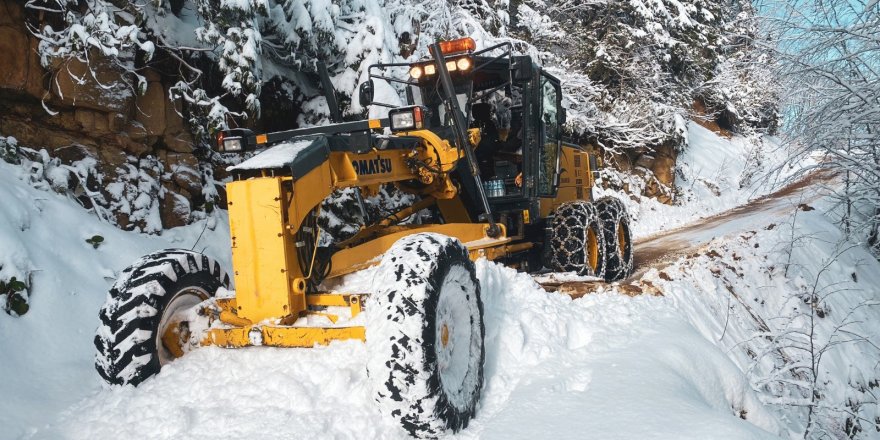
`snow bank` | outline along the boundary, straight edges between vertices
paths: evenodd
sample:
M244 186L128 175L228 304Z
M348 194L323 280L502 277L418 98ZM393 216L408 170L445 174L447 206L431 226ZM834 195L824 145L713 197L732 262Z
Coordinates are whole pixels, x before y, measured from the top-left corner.
M0 438L16 438L50 421L60 411L101 388L93 364L94 349L92 341L99 322L97 313L112 282L120 271L140 256L154 250L171 247L191 247L206 224L202 222L167 232L161 238L122 231L85 212L75 201L51 191L34 189L26 182L27 176L21 168L0 161L0 246L0 264L9 269L32 277L30 312L16 319L0 311L0 397ZM221 212L221 218L211 218L198 247L227 263L229 242L227 223ZM97 250L85 240L97 235L103 236L104 240Z
M0 363L0 394L14 398L0 400L0 423L5 429L1 436L47 438L138 438L148 433L151 438L276 438L284 435L305 438L397 438L404 434L380 415L370 395L365 369L366 353L363 344L350 342L312 349L200 349L165 368L160 375L137 388L103 389L94 370L92 338L98 324L97 312L112 281L123 268L142 255L161 248L193 246L205 223L168 231L161 237L124 232L98 221L61 195L29 188L15 168L0 163L0 201L13 209L3 211L12 221L0 229L7 241L18 240L17 248L35 277L31 312L19 319L0 314L0 352L7 354ZM777 430L772 417L763 413L742 374L668 298L633 298L607 293L576 300L542 291L530 277L482 260L477 264L486 306L486 385L479 415L461 437L504 438L532 433L536 436L581 437L583 432L599 432L601 437L648 437L704 438L720 431L732 437L764 437ZM228 234L223 217L211 221L197 247L228 265ZM371 282L378 268L353 274L347 282L354 286ZM106 240L97 250L84 240L99 233ZM747 421L738 417L745 410Z
M543 291L530 277L483 260L476 262L486 307L486 382L479 414L460 438L583 438L586 434L598 438L774 438L799 434L805 426L804 395L798 387L803 381L783 369L804 366L809 360L785 346L790 329L804 329L806 313L817 310L801 296L815 285L825 293L818 328L820 340L831 341L840 325L875 342L879 336L877 308L861 306L878 295L880 265L860 248L838 247L841 237L835 226L816 211L796 211L794 205L758 222L716 231L718 238L696 254L643 276L667 296L631 298L617 293L615 288L576 300ZM166 232L160 237L125 232L98 221L62 195L30 188L17 168L0 163L0 201L4 206L0 240L14 250L15 267L33 274L32 310L20 319L0 313L0 396L0 438L280 438L401 438L405 434L381 415L369 392L364 344L343 341L312 349L198 349L163 369L162 373L138 387L103 389L94 370L92 341L99 307L118 272L144 253L167 247L191 248L206 227L197 247L229 266L227 220L222 217ZM714 157L700 156L687 163L704 165L693 176L718 175L719 199L676 207L642 207L639 213L642 234L747 199L747 190L736 190L735 169L747 166L734 143L714 145ZM834 345L820 364L820 390L831 410L845 410L847 401L865 400L877 378L876 353L869 344L859 341ZM374 268L351 275L345 282L350 286L369 285L381 269ZM692 126L689 133L707 143L720 141ZM873 421L876 404L858 408L862 417ZM97 233L106 239L97 250L84 241Z
M631 298L611 293L592 295L573 301L566 296L546 293L527 276L482 260L478 265L478 273L485 291L487 340L486 389L481 413L463 437L498 438L582 438L586 431L597 438L771 438L777 429L772 417L763 412L744 377L722 352L702 337L669 300L657 297ZM760 416L750 419L756 426L736 417L741 409Z
M661 270L652 269L642 279L660 288L688 318L705 340L713 341L749 378L767 412L776 414L791 435L802 438L809 422L813 432L808 438L820 438L823 431L843 435L846 428L856 438L876 438L875 421L880 414L874 393L880 374L877 361L880 357L880 296L880 263L864 248L847 241L837 225L822 212L830 203L827 199L809 206L793 202L786 213L767 213L763 222L711 241L696 254L680 260ZM808 422L809 407L813 407L812 420Z

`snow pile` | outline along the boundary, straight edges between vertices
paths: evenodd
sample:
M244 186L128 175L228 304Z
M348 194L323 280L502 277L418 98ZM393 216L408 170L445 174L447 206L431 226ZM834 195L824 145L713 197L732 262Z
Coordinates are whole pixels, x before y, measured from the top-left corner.
M670 299L655 297L629 298L612 294L602 294L574 301L565 296L545 293L528 276L483 260L477 263L486 313L486 380L480 412L461 437L502 438L532 434L541 437L550 429L561 438L577 437L587 429L601 437L716 438L719 431L729 438L770 437L778 430L773 417L764 410L741 373L719 349L702 337ZM367 354L362 343L344 342L313 349L275 349L263 347L243 350L200 349L169 365L156 377L137 388L130 387L99 391L77 404L47 430L37 431L38 436L77 438L137 437L148 431L153 438L277 437L288 435L306 438L397 438L405 434L381 415L371 396L364 366ZM357 274L360 279L371 278L379 268ZM738 417L741 412L748 413L748 422Z
M549 294L530 282L529 277L491 263L479 262L478 273L485 293L487 340L486 388L482 412L467 435L485 438L544 437L549 433L561 438L580 438L586 431L599 438L717 438L719 431L733 439L760 434L762 429L776 431L772 417L763 411L744 378L722 352L701 337L669 300L659 297L630 298L608 293L573 300L563 295ZM738 411L744 409L757 415L750 424L737 417Z

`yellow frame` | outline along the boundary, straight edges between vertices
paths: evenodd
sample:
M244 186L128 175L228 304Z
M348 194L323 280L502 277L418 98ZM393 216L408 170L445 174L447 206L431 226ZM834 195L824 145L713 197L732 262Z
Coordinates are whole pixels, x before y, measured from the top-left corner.
M203 345L238 347L261 345L284 347L308 347L336 340L365 338L365 328L361 326L304 327L295 325L298 319L307 315L323 315L335 324L339 317L321 311L321 307L348 307L353 318L360 313L366 293L350 294L306 293L306 279L297 257L295 237L305 218L336 188L357 187L375 191L380 184L416 179L425 186L421 193L426 204L435 204L452 223L444 224L397 226L385 221L378 227L366 228L342 245L347 246L333 254L328 278L338 277L377 264L380 256L402 237L419 232L435 232L457 238L466 245L471 259L484 258L492 260L529 249L533 243L512 243L504 230L498 238L487 236L488 223L472 223L448 174L463 157L462 152L430 131L421 130L400 134L421 139L421 146L412 150L373 150L366 153L332 152L327 160L297 180L287 176L264 176L229 183L227 187L236 298L216 301L220 306L218 318L224 325L210 329L202 341ZM556 199L541 199L541 215L545 216L560 203L578 198L593 185L587 153L564 146L561 151L564 170ZM359 174L352 162L380 159L392 165L374 174ZM430 173L408 165L417 162L431 163L440 173ZM471 144L479 144L479 130L469 131ZM404 218L420 205L402 210L398 217Z
M229 347L264 345L291 347L308 347L338 339L365 339L365 329L361 326L339 327L304 327L295 325L298 319L307 315L323 315L335 323L338 317L316 310L326 306L349 307L353 317L360 313L363 296L351 294L306 293L306 275L300 267L296 250L295 235L306 217L335 189L355 186L371 190L380 184L415 179L423 184L422 197L432 203L442 204L444 210L457 205L457 190L448 175L463 156L462 152L429 130L400 133L404 136L420 138L422 145L412 150L373 150L366 153L332 152L327 160L298 179L287 176L263 176L229 183L227 187L236 299L217 301L222 306L218 316L224 326L211 328L201 343ZM351 241L350 246L337 251L332 257L329 278L338 277L377 264L380 257L400 238L417 232L434 232L458 238L469 248L471 258L499 258L527 248L530 244L511 245L503 229L500 237L490 238L487 234L488 224L470 223L468 218L459 216L461 223L430 225L393 226L389 221L380 228L366 228ZM358 174L353 162L377 159L392 164L376 174ZM409 165L418 162L429 163L441 173L429 173ZM470 141L475 145L479 143L479 130L470 130ZM405 217L410 208L399 213Z

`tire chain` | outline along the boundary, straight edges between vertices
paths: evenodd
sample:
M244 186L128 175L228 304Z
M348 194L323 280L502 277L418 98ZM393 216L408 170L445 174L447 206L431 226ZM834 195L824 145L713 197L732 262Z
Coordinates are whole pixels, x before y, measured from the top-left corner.
M633 252L630 217L624 205L619 199L612 197L604 197L595 202L599 217L601 227L605 240L605 252L607 259L605 278L608 282L623 280L633 273ZM624 223L625 249L620 249L617 224Z
M599 229L599 220L597 210L593 204L583 201L575 201L562 204L555 211L551 226L550 251L548 257L548 266L555 271L569 272L573 271L583 275L603 277L605 271L604 256L600 253L597 271L588 264L587 247L587 231L591 224L596 230L599 250L604 253L604 238Z

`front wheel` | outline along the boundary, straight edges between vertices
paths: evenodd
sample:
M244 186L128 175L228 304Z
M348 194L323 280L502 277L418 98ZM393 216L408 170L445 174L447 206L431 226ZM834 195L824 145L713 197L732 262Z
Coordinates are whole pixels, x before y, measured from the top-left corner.
M456 432L466 427L475 414L483 383L484 341L483 307L480 297L480 286L466 249L458 240L438 234L426 233L405 237L396 242L383 258L381 265L384 276L379 278L379 284L368 305L369 321L367 327L368 371L374 390L374 396L384 413L396 419L407 432L416 437L433 438L449 430Z
M143 257L125 270L111 289L99 315L101 321L94 342L97 351L95 361L97 371L107 383L119 385L128 384L137 385L159 372L162 366L183 354L182 348L197 342L191 340L192 335L189 331L189 323L195 306L214 295L220 287L229 287L229 277L221 269L217 262L204 255L186 250L175 249L156 252Z

